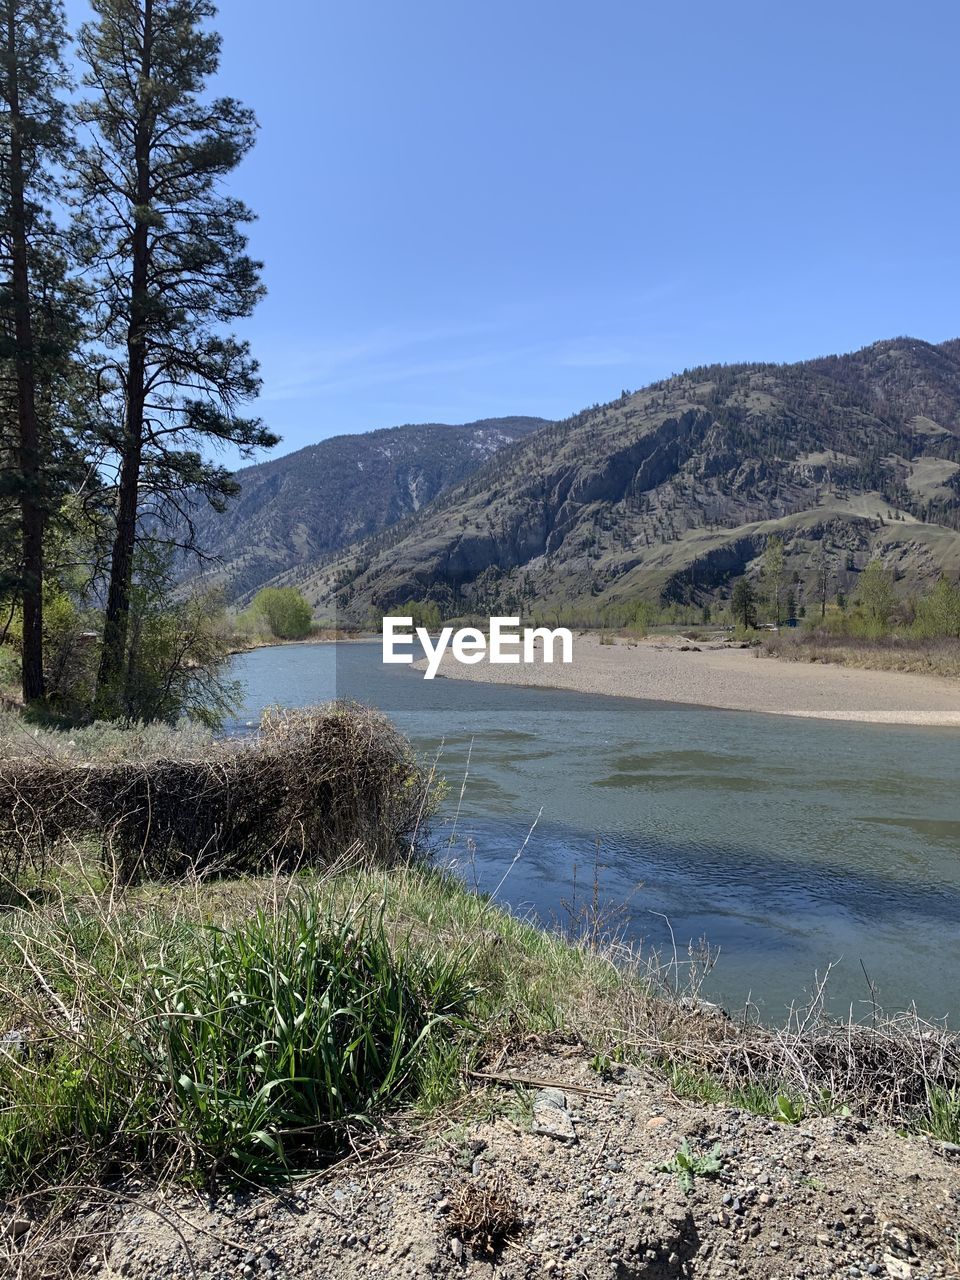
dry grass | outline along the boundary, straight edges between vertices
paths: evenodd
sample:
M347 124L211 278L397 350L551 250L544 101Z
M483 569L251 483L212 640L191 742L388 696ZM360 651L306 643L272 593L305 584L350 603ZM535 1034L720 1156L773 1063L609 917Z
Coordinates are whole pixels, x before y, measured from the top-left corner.
M118 882L257 871L330 862L350 848L372 862L386 862L408 849L427 811L428 782L405 739L383 715L359 706L334 704L306 711L277 711L266 716L254 741L209 743L195 755L157 754L122 760L82 760L39 750L32 739L19 755L0 759L0 869L14 883L29 869L37 874L71 842L100 841L105 865Z
M459 1239L479 1258L496 1259L509 1241L520 1233L523 1223L523 1211L501 1174L490 1172L482 1180L463 1183L451 1192L445 1226L449 1235Z
M856 668L939 676L954 679L960 678L960 640L940 639L923 639L901 634L872 639L833 633L824 630L763 636L763 651L782 660L816 663L830 663Z

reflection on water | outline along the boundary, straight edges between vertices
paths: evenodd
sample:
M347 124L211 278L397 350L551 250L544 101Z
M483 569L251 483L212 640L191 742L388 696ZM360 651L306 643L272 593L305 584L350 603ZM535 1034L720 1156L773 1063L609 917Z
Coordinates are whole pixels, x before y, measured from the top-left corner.
M253 720L266 704L303 705L336 696L357 698L385 709L424 752L441 751L441 770L451 783L451 810L455 807L469 755L469 776L457 830L439 823L435 840L491 890L501 879L541 809L544 813L500 895L515 907L553 918L571 894L575 866L581 883L592 879L595 841L599 837L602 885L609 900L630 901L629 929L659 946L669 941L666 914L679 943L704 936L721 951L711 993L733 1006L752 996L771 1018L812 987L814 971L839 960L831 982L835 1008L870 1002L861 962L889 1009L914 1000L926 1016L960 1015L955 1003L960 953L960 803L957 798L960 732L793 719L440 679L428 684L408 668L382 666L378 643L264 649L236 658L235 673L248 688L242 721Z

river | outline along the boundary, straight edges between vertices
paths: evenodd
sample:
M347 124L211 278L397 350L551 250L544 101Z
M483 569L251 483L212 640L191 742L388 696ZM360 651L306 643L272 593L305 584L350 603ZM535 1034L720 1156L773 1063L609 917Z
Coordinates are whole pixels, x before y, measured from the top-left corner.
M596 859L604 902L624 905L623 922L631 937L686 958L688 942L704 939L720 954L703 993L735 1010L752 1001L767 1020L777 1020L791 1002L802 1002L831 961L830 1009L868 1016L875 993L887 1011L915 1003L922 1016L960 1021L960 799L957 788L960 732L776 717L662 703L440 679L428 683L409 668L382 665L379 642L271 647L236 657L233 672L247 690L238 728L270 705L306 705L340 697L356 698L387 711L422 753L439 756L450 789L433 837L439 856L454 860L467 881L497 895L513 909L568 923L576 885L578 906L591 896Z

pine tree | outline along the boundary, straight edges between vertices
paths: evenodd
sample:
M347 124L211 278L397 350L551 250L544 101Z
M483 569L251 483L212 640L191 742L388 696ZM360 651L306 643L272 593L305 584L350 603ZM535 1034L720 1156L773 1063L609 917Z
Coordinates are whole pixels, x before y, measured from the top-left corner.
M0 0L0 354L0 492L14 499L19 513L18 529L7 523L4 556L8 566L1 587L20 599L23 614L22 681L24 701L29 703L44 696L43 633L44 525L55 497L54 389L73 331L69 308L64 306L65 264L54 246L56 234L45 207L51 195L54 165L64 160L66 142L64 93L69 85L61 54L66 36L60 0Z
M743 577L737 580L734 586L731 601L731 611L734 621L747 630L755 626L756 622L756 598L752 585L747 578Z
M763 555L762 572L774 618L775 626L779 629L781 623L785 568L785 558L783 542L779 536L774 535L767 538Z
M100 374L104 401L114 412L103 442L115 467L115 523L97 689L98 713L115 715L122 701L135 549L147 515L160 527L177 513L188 520L187 497L199 493L218 508L237 488L226 469L208 460L211 447L234 444L245 456L278 440L257 419L240 416L240 408L259 393L258 369L247 344L225 333L230 322L249 315L261 296L260 265L248 255L245 228L253 217L244 204L221 191L222 180L237 166L255 139L253 114L231 98L210 99L205 87L218 68L221 37L207 25L217 12L210 0L91 0L95 19L81 29L78 45L86 67L85 84L95 91L80 111L93 139L79 159L78 178L84 257L96 279L97 340L110 355Z

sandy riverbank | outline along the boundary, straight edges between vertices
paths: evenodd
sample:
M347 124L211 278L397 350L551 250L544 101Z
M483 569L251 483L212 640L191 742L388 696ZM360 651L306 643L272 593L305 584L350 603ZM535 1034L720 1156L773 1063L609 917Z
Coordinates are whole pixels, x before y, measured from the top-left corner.
M597 635L575 636L573 664L492 665L486 660L474 666L459 665L448 652L441 663L439 676L656 700L733 710L815 718L878 723L960 727L960 683L937 677L856 669L820 664L788 663L758 654L756 650L707 645L699 648L683 648L685 642L654 639L600 644Z

